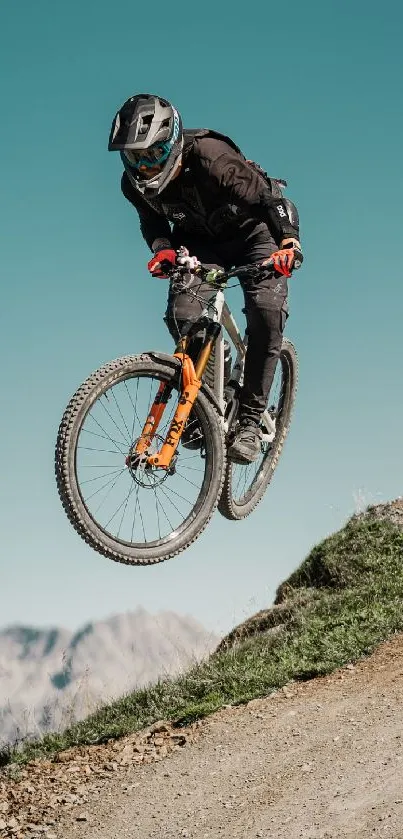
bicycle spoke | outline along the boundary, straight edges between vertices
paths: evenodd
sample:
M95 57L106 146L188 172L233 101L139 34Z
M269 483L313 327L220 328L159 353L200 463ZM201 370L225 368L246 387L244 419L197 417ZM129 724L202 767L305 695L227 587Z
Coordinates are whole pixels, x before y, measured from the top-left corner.
M182 463L182 459L180 462L181 463L181 467L182 469L186 469L190 471L194 471L200 473L204 471L202 470L192 466L188 466L188 465ZM177 470L177 471L180 475L179 470Z
M239 487L240 482L242 477L242 473L240 469L238 471L238 478L236 490L236 493L238 493Z
M98 437L102 439L108 440L113 443L117 446L122 445L122 443L118 441L115 440L109 436L101 435L88 429L84 428L83 427L82 432L82 433L86 433ZM123 452L119 452L122 453L123 455Z
M172 524L160 500L158 498L156 493L156 499L165 517L166 518L171 529L172 530L174 529Z
M134 489L134 484L132 484L130 488L129 492L127 496L126 501L122 515L122 516L117 535L119 538L120 533L127 507L130 496Z
M117 467L116 464L81 464L81 468L84 469L94 469L107 468L112 469L116 471Z
M122 443L116 441L108 435L106 430L103 427L93 415L94 414L90 414L89 417L92 421L94 421L99 428L105 433L106 437L106 439L110 440L110 442L115 443L119 446L120 445L125 445L127 444L123 441ZM82 431L87 431L87 429L83 428ZM123 452L119 449L120 453L123 454ZM90 433L92 432L87 432Z
M184 501L188 504L192 504L192 502L187 498L186 498L171 488L170 487L170 492L179 498Z
M195 487L197 490L199 486L189 479L178 470L180 469L176 469L176 473L180 476L188 483Z
M143 516L142 514L140 500L139 503L139 508L140 518L142 526L144 541L147 542L147 540L144 523Z
M100 406L101 405L105 412L109 417L112 422L120 433L121 432L123 439L125 435L122 432L118 425L106 407L104 403L101 398L100 402ZM130 440L126 441L125 440L127 446L128 443L130 446ZM107 398L107 394L108 393L104 394L104 398Z
M113 481L113 487L123 472L127 470L123 469L122 469L115 479L111 477L111 480L106 482L103 486L99 488L93 493L85 499L85 503L86 503L105 488Z
M107 528L111 522L115 517L122 507L127 501L131 493L132 489L132 487L131 487L126 498L122 502L113 514L108 521L105 526Z
M111 388L111 393L114 400L119 413L124 425L128 435L129 442L131 442L131 438L129 429L128 428L117 401L116 395L113 388L112 390Z
M133 543L134 535L134 528L135 524L136 508L137 510L139 491L140 487L138 486L137 486L136 493L136 498L133 516L133 521L131 533L131 540Z
M93 478L87 479L83 481L81 481L81 486L101 479L105 477L111 477L122 471L121 469L115 469L113 473L104 473L103 475L99 475Z
M115 449L116 450L110 450L93 448L84 446L77 446L77 450L94 451L102 453L122 454L123 453L119 451Z
M163 494L176 510L180 515L182 515L180 510L179 509L168 495L163 489L161 486L161 491Z
M140 420L138 416L135 404L134 404L127 385L127 381L125 379L124 385L128 395L130 401L133 408L133 420L131 436L132 442L134 438L134 431L136 418L140 426ZM139 383L139 378L137 378L136 393L136 405L137 403Z
M161 539L161 532L159 515L158 504L157 494L158 493L154 492L155 504L156 508L156 512L158 527L159 538Z
M149 402L148 403L147 416L149 416L150 412L151 406L154 400L153 399L152 391L153 389L153 379L151 379L150 384Z

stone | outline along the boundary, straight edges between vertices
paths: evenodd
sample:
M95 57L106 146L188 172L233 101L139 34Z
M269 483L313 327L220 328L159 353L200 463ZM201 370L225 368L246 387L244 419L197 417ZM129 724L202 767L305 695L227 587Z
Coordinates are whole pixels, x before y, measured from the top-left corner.
M155 733L164 732L169 733L171 729L169 725L169 724L164 721L159 721L154 724L153 725L151 729L151 733Z

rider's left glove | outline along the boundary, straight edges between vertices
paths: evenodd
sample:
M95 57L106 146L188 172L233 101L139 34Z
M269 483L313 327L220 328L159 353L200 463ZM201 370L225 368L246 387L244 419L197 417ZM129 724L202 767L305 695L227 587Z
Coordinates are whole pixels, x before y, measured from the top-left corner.
M279 250L275 252L266 260L262 264L270 264L276 272L290 278L292 270L297 270L301 265L303 261L303 256L300 243L295 239L289 239L282 242Z
M152 276L166 279L168 276L166 272L177 264L177 254L175 250L171 249L164 249L157 252L153 258L148 263L148 269L152 275Z

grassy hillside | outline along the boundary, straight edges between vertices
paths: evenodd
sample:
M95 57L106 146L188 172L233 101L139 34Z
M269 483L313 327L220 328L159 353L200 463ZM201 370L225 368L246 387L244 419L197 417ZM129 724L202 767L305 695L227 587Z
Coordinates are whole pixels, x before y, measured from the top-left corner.
M370 653L383 640L403 630L403 503L399 501L367 510L365 515L354 517L339 531L314 548L296 571L279 587L273 608L262 611L238 627L222 641L217 651L205 662L179 678L165 681L123 697L60 734L48 735L38 742L25 744L19 749L3 753L3 763L12 761L21 762L53 753L74 745L97 743L138 730L159 719L172 719L179 725L203 716L227 704L242 703L268 694L292 680L303 680L332 671L336 668Z

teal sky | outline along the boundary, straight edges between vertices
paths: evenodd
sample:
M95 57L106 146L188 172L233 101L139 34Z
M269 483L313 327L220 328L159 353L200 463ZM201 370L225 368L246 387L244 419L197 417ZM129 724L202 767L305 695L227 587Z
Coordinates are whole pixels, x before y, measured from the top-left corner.
M0 627L13 622L74 626L140 605L153 611L162 608L191 613L219 633L272 600L276 585L298 564L312 545L344 523L360 498L372 503L402 495L402 234L403 65L401 39L403 12L399 2L254 3L248 12L227 2L135 4L80 0L58 5L49 0L19 1L0 6L0 86L2 107L0 216L2 312L1 513L2 517ZM299 206L305 265L292 282L287 335L296 342L300 358L300 386L292 430L271 488L254 514L241 524L215 517L201 539L180 557L153 568L127 568L100 557L79 540L61 509L53 477L53 450L58 425L68 399L88 373L112 357L153 348L168 351L172 344L162 321L167 286L148 277L146 266L149 255L138 229L136 213L120 194L120 159L106 151L110 124L118 105L135 92L156 92L174 102L188 127L207 126L227 133L272 175L288 179L287 195ZM229 302L240 319L241 296L238 289L227 293Z

